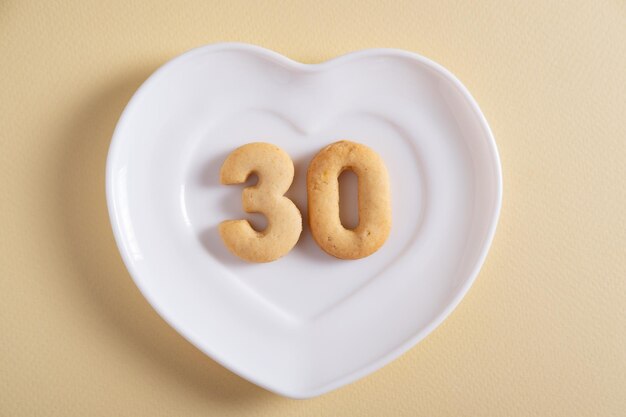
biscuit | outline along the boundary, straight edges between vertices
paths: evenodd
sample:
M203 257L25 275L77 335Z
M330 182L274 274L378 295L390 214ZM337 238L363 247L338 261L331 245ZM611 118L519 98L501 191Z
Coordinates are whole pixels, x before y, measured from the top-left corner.
M233 151L224 162L220 171L220 180L222 184L242 184L253 173L259 177L256 185L244 188L242 195L242 206L245 211L262 213L267 219L267 227L262 231L255 231L247 220L226 220L219 225L219 233L226 246L233 254L249 262L268 262L273 261L288 253L296 245L302 230L302 216L293 202L283 195L291 185L294 175L294 165L289 155L277 146L265 143L250 143Z
M308 210L310 229L317 244L327 253L341 259L359 259L373 254L384 244L391 230L391 206L388 174L384 162L376 152L366 146L348 141L340 141L326 147L317 154L309 165L307 176ZM339 212L339 190L338 177L345 170L351 170L358 176L358 202L359 224L353 229L345 229L341 223Z

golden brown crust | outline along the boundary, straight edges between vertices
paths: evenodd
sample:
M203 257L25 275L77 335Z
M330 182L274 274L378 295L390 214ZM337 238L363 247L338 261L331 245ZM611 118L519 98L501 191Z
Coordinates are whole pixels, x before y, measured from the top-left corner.
M244 189L242 195L242 206L246 212L259 212L265 215L268 223L266 229L261 232L255 231L247 220L228 220L221 223L219 229L222 239L229 250L238 257L250 262L269 262L275 260L288 253L296 244L302 230L302 220L300 212L293 202L283 195L288 189L293 181L294 171L293 163L289 155L277 146L265 143L251 143L238 148L229 155L221 167L220 180L222 184L239 184L245 182L250 174L254 173L259 177L256 185Z
M388 174L384 163L378 154L366 146L348 141L340 141L326 147L317 154L309 166L307 180L309 222L312 234L318 245L327 253L341 259L359 259L370 255L378 250L387 239L391 228L391 206ZM353 229L344 229L339 216L339 193L338 176L346 169L352 170L358 177L358 193L359 225Z

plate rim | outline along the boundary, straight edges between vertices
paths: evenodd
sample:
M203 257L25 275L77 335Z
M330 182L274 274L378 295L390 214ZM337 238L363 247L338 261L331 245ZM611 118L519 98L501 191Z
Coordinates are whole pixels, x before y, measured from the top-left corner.
M124 108L116 124L108 151L105 172L105 183L107 207L111 226L117 247L127 271L143 296L162 319L193 346L227 369L250 382L267 390L289 398L302 399L315 397L347 385L375 372L396 359L416 345L438 327L456 308L472 286L482 267L493 242L501 211L503 191L502 166L495 139L486 119L472 95L454 74L441 65L415 52L393 48L375 48L358 50L341 55L319 63L307 64L292 59L277 52L252 44L236 42L221 42L196 47L172 58L157 68L141 85L134 93ZM159 74L181 61L197 54L218 52L224 50L234 50L261 56L294 70L305 72L323 71L358 58L382 56L396 56L413 60L433 70L455 86L467 102L478 122L487 142L488 147L495 174L496 190L494 213L491 219L484 244L469 275L457 289L451 300L438 315L419 331L395 348L359 369L315 388L300 390L293 390L272 386L223 359L201 343L195 341L193 337L171 322L161 310L158 303L150 297L138 278L138 273L125 245L114 198L114 164L122 142L121 127L138 99Z

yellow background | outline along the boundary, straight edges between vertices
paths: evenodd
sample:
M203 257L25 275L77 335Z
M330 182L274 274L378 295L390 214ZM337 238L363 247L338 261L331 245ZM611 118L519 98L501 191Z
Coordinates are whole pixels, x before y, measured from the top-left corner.
M435 2L343 1L258 2L254 1L136 2L79 1L53 2L2 1L0 8L0 416L460 416L605 416L626 414L626 6L623 1ZM124 106L141 82L163 62L193 47L220 41L242 41L260 45L307 63L316 63L353 50L374 47L402 48L420 53L451 69L471 91L491 124L501 154L505 188L502 214L493 247L473 289L449 319L429 337L394 363L354 384L310 401L287 400L250 384L208 359L168 327L142 298L122 264L110 230L104 195L104 165L111 134Z

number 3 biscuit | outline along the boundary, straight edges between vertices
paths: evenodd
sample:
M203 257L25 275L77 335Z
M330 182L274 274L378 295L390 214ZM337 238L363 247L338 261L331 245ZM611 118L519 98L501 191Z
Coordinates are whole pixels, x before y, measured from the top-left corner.
M269 262L275 260L288 253L297 242L302 230L302 220L300 212L293 202L283 195L291 185L294 175L294 165L288 154L278 147L267 143L251 143L238 148L229 155L221 167L220 180L222 184L239 184L245 182L251 173L257 174L259 183L243 190L242 197L242 207L247 212L260 212L267 217L267 228L261 232L255 231L247 220L230 220L222 222L219 227L221 237L228 249L238 257L251 262Z
M391 206L388 174L384 163L377 153L363 145L347 141L340 141L326 147L317 154L309 166L307 176L308 209L310 228L316 242L326 253L341 259L359 259L370 255L379 249L387 239L391 228ZM355 229L345 229L341 223L339 212L339 192L338 177L345 170L351 170L358 176L358 203L359 223Z

